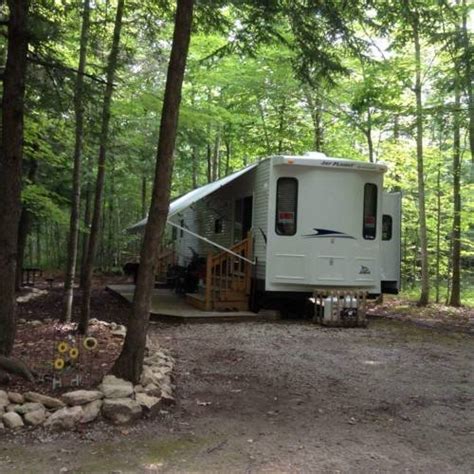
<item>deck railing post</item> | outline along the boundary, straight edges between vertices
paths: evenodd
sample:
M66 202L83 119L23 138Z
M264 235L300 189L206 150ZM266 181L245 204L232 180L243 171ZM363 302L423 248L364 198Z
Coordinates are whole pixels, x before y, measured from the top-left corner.
M212 270L213 272L212 263L212 254L209 253L207 257L206 268L206 272L205 295L205 306L207 311L212 310L212 300L211 302L212 294Z

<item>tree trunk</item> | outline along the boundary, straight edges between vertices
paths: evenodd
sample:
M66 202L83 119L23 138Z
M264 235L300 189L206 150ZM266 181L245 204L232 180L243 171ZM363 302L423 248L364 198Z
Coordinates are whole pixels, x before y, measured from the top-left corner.
M25 206L22 206L19 224L18 237L16 283L16 289L19 290L22 284L22 271L26 246L28 235L30 233L33 215ZM29 167L27 175L28 179L28 182L32 184L36 182L36 178L38 166L38 161L33 158L29 160ZM33 261L32 256L32 252L30 252L30 260Z
M231 145L230 139L227 139L225 142L226 153L225 172L225 176L228 176L230 173L230 168L231 150L232 150Z
M154 284L156 263L163 232L165 227L168 214L174 150L175 145L182 86L190 38L193 12L193 0L178 0L172 46L169 64L162 113L156 162L155 176L149 216L145 231L141 252L140 263L133 305L133 313L128 322L128 329L122 351L112 370L114 374L135 383L139 381L142 370L149 319L149 309L152 291Z
M267 155L271 155L271 147L265 117L264 110L262 105L259 100L257 103L260 114L260 118L261 117L264 135L266 149L266 153Z
M212 162L212 181L216 181L220 176L220 131L219 127L216 131L216 134L214 142L214 146Z
M369 107L367 111L367 124L366 135L368 147L369 155L369 162L373 163L374 161L374 150L372 134L372 117L370 107Z
M123 13L125 0L118 0L111 51L108 59L107 72L107 82L105 90L103 103L98 164L98 170L96 182L93 213L84 272L84 283L81 307L81 316L78 329L81 334L86 334L87 332L90 315L90 301L93 271L100 225L105 178L105 169L109 130L111 101L112 103L113 84L117 67L117 61L119 49Z
M197 182L198 174L198 165L199 159L198 150L196 146L192 146L192 186L195 190L198 186Z
M207 177L208 183L211 183L213 174L212 169L212 153L211 146L209 140L209 136L210 132L208 127L208 141L206 145L206 149L207 167Z
M313 145L315 151L322 152L323 131L322 128L322 102L320 97L317 91L314 100L311 93L311 89L309 87L305 87L304 89L313 125Z
M147 203L147 176L145 171L143 172L142 181L142 188L141 197L142 203L141 201L142 206L141 213L141 217L144 218L146 217Z
M15 295L16 258L18 237L18 230L21 208L21 186L23 138L24 98L27 61L28 37L27 21L29 4L29 0L9 0L8 5L10 13L8 25L8 43L7 60L4 72L2 106L2 123L0 157L0 311L0 354L9 355L13 347L16 329L15 312L16 308Z
M441 239L441 164L438 165L437 180L437 210L436 233L436 294L435 299L436 303L439 303L440 297L440 267L441 253L440 249Z
M425 199L424 164L423 159L423 120L422 97L421 70L421 50L419 32L419 18L416 13L413 22L413 32L415 51L415 73L416 117L416 144L417 166L418 190L419 228L421 259L421 291L418 304L421 306L427 305L429 301L429 278L428 255L427 230L426 220Z
M87 256L88 240L90 228L91 220L91 187L88 181L85 188L85 195L84 226L85 230L82 234L82 241L81 264L80 287L83 290L85 283L85 273ZM89 159L88 161L87 166L91 164Z
M459 78L455 77L455 106L453 114L453 219L452 242L452 277L451 292L449 304L457 307L461 305L460 288L461 290L460 271L461 235L461 195L460 180L461 168L460 145L460 104L461 106Z
M474 99L473 88L472 65L472 50L471 48L469 31L467 26L468 8L466 4L466 0L462 0L462 15L461 38L463 50L465 73L465 85L468 101L469 129L469 143L471 159L471 181L474 181Z
M283 134L285 127L285 122L286 102L284 98L283 97L282 103L279 108L278 111L279 120L278 133L278 154L282 154L283 152L283 145L284 141L283 138Z
M84 74L86 63L87 48L89 32L90 16L90 0L84 0L80 45L80 54L78 71L76 77L74 101L75 117L75 141L73 163L73 183L70 221L67 252L67 262L64 287L64 304L62 318L63 322L70 322L72 317L73 294L73 290L77 259L80 215L81 185L81 159L83 143L84 113L83 96Z

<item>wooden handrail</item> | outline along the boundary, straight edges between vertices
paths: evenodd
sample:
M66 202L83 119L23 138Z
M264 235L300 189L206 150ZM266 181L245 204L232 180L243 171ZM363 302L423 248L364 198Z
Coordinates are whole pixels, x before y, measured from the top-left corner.
M252 245L253 241L252 235L250 231L245 239L233 245L229 250L245 259L240 258L227 252L223 252L215 255L209 254L207 259L206 272L206 281L205 304L207 310L213 309L215 305L216 301L235 298L235 296L245 298L250 294Z

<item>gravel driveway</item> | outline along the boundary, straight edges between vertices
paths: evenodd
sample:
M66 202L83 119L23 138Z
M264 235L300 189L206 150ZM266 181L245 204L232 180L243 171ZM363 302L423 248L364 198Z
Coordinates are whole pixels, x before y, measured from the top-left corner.
M79 433L60 435L42 433L6 439L0 449L0 471L62 472L143 472L211 471L218 472L474 472L474 337L465 334L424 329L394 321L372 320L368 329L325 329L303 321L169 325L154 324L151 333L177 357L177 406L166 410L156 417L129 428L114 428L100 423Z

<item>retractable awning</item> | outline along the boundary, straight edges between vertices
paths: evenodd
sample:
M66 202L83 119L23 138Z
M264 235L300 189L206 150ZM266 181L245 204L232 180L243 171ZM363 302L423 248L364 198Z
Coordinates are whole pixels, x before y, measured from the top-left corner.
M225 186L253 169L257 166L257 162L247 167L221 179L193 190L178 198L171 202L169 209L168 220L175 215L181 212L195 203ZM129 232L134 232L143 229L147 222L147 218L145 218L126 229Z

